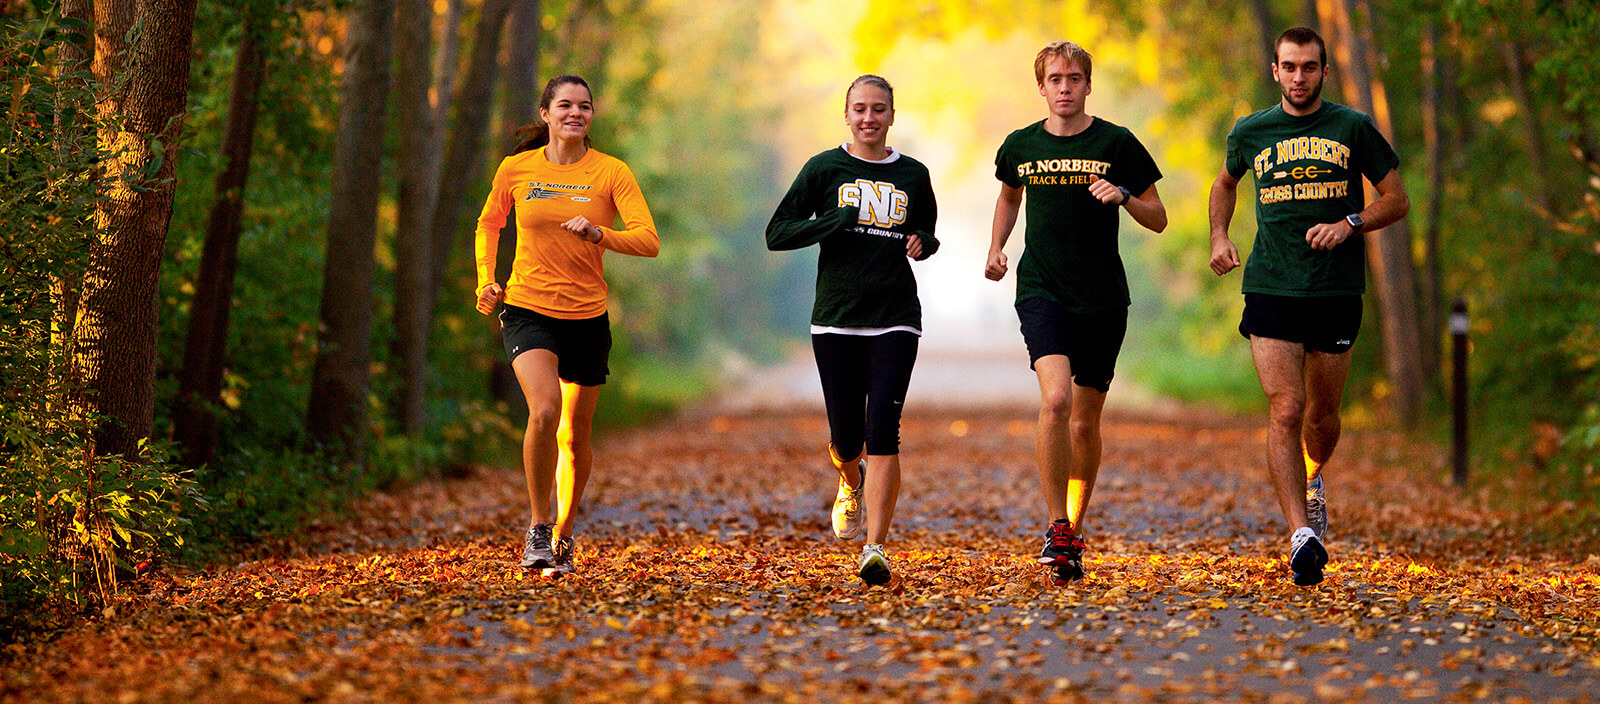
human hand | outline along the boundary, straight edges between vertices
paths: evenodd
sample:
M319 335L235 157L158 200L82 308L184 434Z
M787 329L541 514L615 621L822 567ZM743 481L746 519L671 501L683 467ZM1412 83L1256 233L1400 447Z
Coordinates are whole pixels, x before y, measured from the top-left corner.
M1212 238L1212 252L1210 260L1210 266L1214 273L1220 276L1226 274L1241 265L1238 252L1235 246L1226 236Z
M502 286L498 283L490 283L482 288L479 292L475 306L478 311L485 315L492 315L496 307L504 298L504 292Z
M987 279L994 281L999 281L1004 277L1008 270L1008 256L1002 251L991 251L988 258L984 272Z
M922 242L920 236L916 234L912 234L907 239L907 256L913 260L917 259L922 255L923 249Z
M1340 220L1334 223L1320 224L1311 227L1306 234L1306 240L1313 249L1322 250L1331 249L1344 241L1354 234L1354 229L1347 220Z
M1092 180L1088 187L1091 194L1103 203L1120 206L1124 203L1121 188L1097 176L1091 176Z
M578 236L586 242L597 243L601 240L603 234L599 227L594 225L582 215L571 218L560 226Z

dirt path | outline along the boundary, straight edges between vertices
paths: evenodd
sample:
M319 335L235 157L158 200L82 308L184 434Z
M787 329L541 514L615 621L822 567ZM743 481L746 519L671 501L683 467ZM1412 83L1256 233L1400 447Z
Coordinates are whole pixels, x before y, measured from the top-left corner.
M520 474L503 470L375 498L348 520L308 532L288 556L197 574L157 573L135 602L50 644L13 651L0 678L0 702L429 701L1195 701L1594 700L1599 685L1600 557L1582 550L1543 550L1522 541L1522 516L1496 514L1442 484L1439 458L1384 432L1351 431L1328 471L1332 562L1326 583L1308 590L1287 583L1286 542L1260 468L1263 434L1256 420L1144 405L1111 412L1084 584L1054 589L1030 559L1041 525L1032 466L1033 414L1025 401L963 398L961 363L950 389L912 405L904 429L905 480L890 552L899 578L887 588L861 589L851 570L860 545L836 542L826 528L832 481L818 462L827 435L821 414L805 404L732 403L604 439L579 542L578 575L558 582L525 577L515 567L523 504Z

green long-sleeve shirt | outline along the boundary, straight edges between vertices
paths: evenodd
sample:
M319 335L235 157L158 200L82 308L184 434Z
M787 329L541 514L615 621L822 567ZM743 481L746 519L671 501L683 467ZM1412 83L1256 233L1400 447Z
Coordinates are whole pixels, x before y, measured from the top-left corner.
M934 233L937 208L928 170L922 163L896 152L891 161L875 162L857 158L841 147L823 152L809 159L778 206L766 229L767 248L776 252L820 245L816 298L811 323L821 326L854 328L921 327L921 310L914 276L906 256L907 239L914 234L921 237L923 260L939 249Z

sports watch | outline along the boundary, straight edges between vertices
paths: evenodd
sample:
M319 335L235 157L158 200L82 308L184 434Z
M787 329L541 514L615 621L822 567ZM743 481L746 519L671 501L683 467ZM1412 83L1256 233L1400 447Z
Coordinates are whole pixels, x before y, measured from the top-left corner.
M1121 194L1122 199L1118 206L1125 205L1131 199L1132 195L1128 188L1119 186L1118 189Z
M1349 223L1355 233L1361 232L1364 222L1359 213L1353 213L1345 217L1346 222Z

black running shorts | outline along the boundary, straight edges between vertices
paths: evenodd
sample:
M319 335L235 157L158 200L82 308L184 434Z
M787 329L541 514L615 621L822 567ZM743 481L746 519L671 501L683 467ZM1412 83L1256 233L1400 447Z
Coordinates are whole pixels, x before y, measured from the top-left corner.
M551 350L558 357L558 376L563 380L583 386L598 386L604 384L609 371L608 360L612 342L607 313L593 318L572 320L555 318L521 307L504 304L499 313L503 339L508 359L514 360L521 353L534 349Z
M1114 373L1117 358L1126 333L1128 308L1118 308L1090 313L1072 313L1053 300L1042 297L1032 297L1018 301L1015 305L1030 358L1030 367L1042 357L1061 354L1069 359L1074 384L1107 392Z
M1357 295L1314 297L1296 297L1246 292L1245 305L1239 331L1246 339L1256 336L1303 344L1307 350L1333 354L1343 353L1351 349L1359 331L1363 310L1361 297Z

